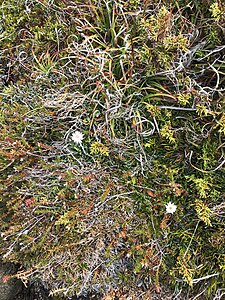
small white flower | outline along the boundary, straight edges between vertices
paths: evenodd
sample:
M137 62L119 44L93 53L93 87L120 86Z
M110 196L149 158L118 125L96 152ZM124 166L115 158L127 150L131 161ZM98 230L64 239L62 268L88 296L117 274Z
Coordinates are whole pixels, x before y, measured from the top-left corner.
M73 143L81 144L84 137L82 133L78 131L75 131L72 135L71 139L75 142Z
M172 214L176 211L177 207L178 206L173 203L170 202L166 204L166 213L171 213Z

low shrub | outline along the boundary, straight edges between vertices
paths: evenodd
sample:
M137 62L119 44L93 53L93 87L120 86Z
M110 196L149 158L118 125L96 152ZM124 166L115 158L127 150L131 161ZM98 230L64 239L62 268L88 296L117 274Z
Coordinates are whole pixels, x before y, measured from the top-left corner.
M185 299L198 299L203 294L208 299L222 299L224 293L225 269L224 234L225 182L224 165L225 126L224 77L225 68L224 55L224 4L220 1L167 1L157 4L152 1L66 1L21 1L3 0L0 23L1 68L0 72L1 130L0 138L1 188L0 205L1 221L0 252L2 261L20 263L21 269L16 275L25 282L40 279L49 287L50 295L71 297L90 293L102 294L109 297L130 295L136 299L149 299L152 294L169 287L175 297Z

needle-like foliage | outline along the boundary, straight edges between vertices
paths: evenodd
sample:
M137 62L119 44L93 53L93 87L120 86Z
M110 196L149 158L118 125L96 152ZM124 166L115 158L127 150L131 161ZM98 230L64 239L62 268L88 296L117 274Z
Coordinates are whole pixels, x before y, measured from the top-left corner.
M2 0L0 8L0 122L1 126L0 143L1 192L0 197L0 253L2 261L20 263L21 269L15 276L26 282L40 280L45 283L51 296L83 296L94 293L108 299L202 299L222 300L224 296L225 268L224 218L225 214L225 114L224 82L225 68L225 7L223 1L182 1L100 0L73 1L65 0Z

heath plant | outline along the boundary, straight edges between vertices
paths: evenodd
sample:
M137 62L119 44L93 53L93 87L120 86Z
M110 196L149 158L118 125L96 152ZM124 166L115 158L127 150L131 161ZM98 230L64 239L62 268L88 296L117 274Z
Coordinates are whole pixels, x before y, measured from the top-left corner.
M2 261L20 264L20 269L15 276L25 283L41 280L54 298L95 295L103 299L195 299L222 300L224 296L225 268L224 218L225 214L225 118L224 77L225 71L224 46L224 5L222 1L143 1L103 0L70 1L2 0L0 12L0 168L1 172L0 219L0 256Z

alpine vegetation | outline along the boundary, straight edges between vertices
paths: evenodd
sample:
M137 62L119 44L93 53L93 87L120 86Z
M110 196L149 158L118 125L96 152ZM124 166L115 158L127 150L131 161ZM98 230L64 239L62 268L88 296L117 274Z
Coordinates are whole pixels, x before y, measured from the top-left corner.
M1 171L0 216L0 255L2 261L19 264L19 271L13 276L21 279L25 284L41 280L47 288L51 296L69 299L74 296L98 295L99 299L192 299L223 300L225 295L225 86L225 5L223 0L169 0L165 1L137 0L20 0L2 0L0 8L0 167Z

